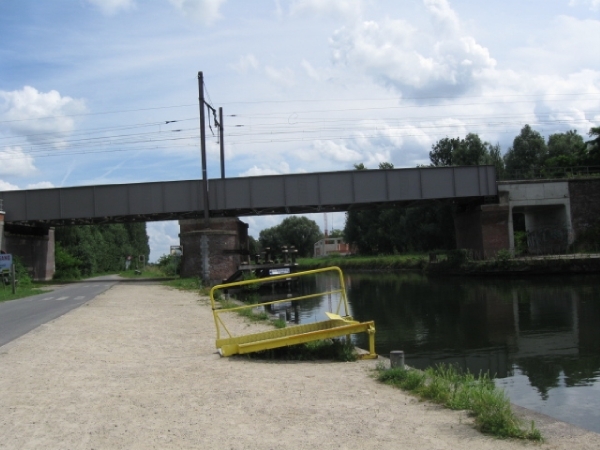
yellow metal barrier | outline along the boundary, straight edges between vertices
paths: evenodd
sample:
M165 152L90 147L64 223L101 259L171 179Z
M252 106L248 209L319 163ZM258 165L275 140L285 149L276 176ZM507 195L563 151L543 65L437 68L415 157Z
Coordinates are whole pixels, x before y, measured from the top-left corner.
M376 358L374 339L375 326L373 321L361 322L356 321L349 315L349 311L342 271L339 267L325 268L263 278L216 285L210 290L210 297L217 334L216 346L222 356L228 356L236 354L242 354L319 340L366 332L369 338L369 354L360 355L360 359L369 359ZM327 312L328 320L314 323L298 325L247 335L233 336L219 315L223 313L277 304L304 300L323 296L329 294L340 294L340 299L335 312ZM256 304L238 306L230 308L217 308L214 295L217 291L231 288L278 281L333 271L339 274L339 288L319 293ZM344 316L339 315L342 304L344 309ZM227 337L221 337L221 330L225 331Z

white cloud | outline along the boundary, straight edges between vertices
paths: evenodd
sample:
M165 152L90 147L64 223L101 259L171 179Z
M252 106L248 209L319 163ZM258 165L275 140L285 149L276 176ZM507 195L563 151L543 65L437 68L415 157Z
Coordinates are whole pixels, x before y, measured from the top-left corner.
M25 176L35 173L37 169L34 165L34 160L32 156L24 153L21 147L17 146L12 147L4 147L4 149L0 151L0 175Z
M431 18L434 24L434 31L441 36L454 37L460 32L460 26L459 19L446 0L423 0L427 10L431 13Z
M290 68L277 69L273 67L269 66L265 66L264 72L267 77L273 82L281 86L286 87L291 87L295 84L294 77L294 73Z
M67 96L62 96L58 91L54 90L44 93L30 86L25 86L22 90L14 91L0 91L0 118L4 122L4 127L15 134L25 136L30 142L35 143L45 142L56 148L61 148L65 146L63 138L72 132L74 128L74 118L68 116L85 112L86 110L84 102Z
M359 0L294 0L290 6L290 14L309 13L319 15L349 17L357 17L361 15L363 8L363 2Z
M220 17L219 10L221 6L226 0L168 0L186 16L196 21L206 24L212 23Z
M577 6L581 4L582 5L588 6L590 10L595 11L600 11L600 0L570 0L569 3L570 6Z
M366 21L352 27L345 27L335 32L330 40L333 62L363 72L380 84L396 89L404 94L413 95L417 94L457 96L478 88L477 78L486 70L494 68L496 64L486 48L478 44L474 38L461 33L458 19L445 0L424 0L433 22L435 33L426 34L423 30L418 30L406 21L386 19L380 22Z
M310 159L317 157L320 159L329 159L336 162L357 162L361 160L362 155L358 152L347 147L346 144L329 141L316 140L312 143L315 151L313 155L307 154L306 153L305 158Z
M259 63L256 57L252 54L246 54L248 55L241 56L237 64L230 65L233 69L240 73L247 73L250 69L254 70L258 70L259 66Z
M56 187L51 182L45 181L41 181L43 182L39 182L27 185L26 189L44 189L52 188Z
M290 168L289 164L285 162L282 162L274 167L269 167L265 165L259 166L255 165L246 171L239 174L240 177L252 176L273 175L290 173Z
M5 191L18 190L21 189L17 186L10 183L4 181L0 179L0 191Z
M302 66L305 70L308 76L313 79L317 81L320 81L321 77L320 78L319 74L309 62L304 59L303 59L301 63Z
M105 15L113 15L120 11L124 11L129 10L135 7L135 0L86 0L95 6L102 11Z
M583 68L591 68L600 69L600 61L596 58L591 58L589 53L581 50L588 47L591 42L600 42L600 20L588 19L581 20L576 18L562 15L554 18L550 27L538 35L536 39L519 48L513 50L512 55L514 60L510 62L513 67L525 71L541 73L551 73L567 75Z

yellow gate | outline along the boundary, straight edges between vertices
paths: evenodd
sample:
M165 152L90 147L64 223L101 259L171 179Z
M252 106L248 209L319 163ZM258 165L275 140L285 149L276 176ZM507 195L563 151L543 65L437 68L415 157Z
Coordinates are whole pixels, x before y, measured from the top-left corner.
M342 271L337 267L325 268L263 278L217 285L211 289L210 296L217 334L216 346L222 356L228 356L236 354L243 354L319 340L349 335L364 332L368 334L369 340L369 354L360 355L360 359L367 359L376 358L374 340L375 326L373 321L361 322L356 321L349 315L349 311ZM320 322L291 326L284 328L246 335L234 336L228 329L220 316L224 313L283 303L306 300L330 294L340 294L338 304L335 311L326 312L328 319ZM256 284L267 283L333 271L339 274L339 288L313 294L256 304L244 305L228 308L217 308L214 295L217 291ZM226 333L228 337L222 337L222 330ZM344 316L340 315L342 305Z

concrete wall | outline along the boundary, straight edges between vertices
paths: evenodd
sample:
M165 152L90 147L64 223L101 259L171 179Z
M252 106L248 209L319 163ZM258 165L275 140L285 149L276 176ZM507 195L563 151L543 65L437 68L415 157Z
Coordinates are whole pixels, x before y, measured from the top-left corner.
M498 188L500 199L504 198L509 207L509 250L514 251L515 245L512 218L514 213L523 213L525 217L525 224L528 237L529 252L534 254L545 253L557 253L564 252L573 241L573 235L571 221L571 203L569 181L520 181L516 182L498 182Z
M55 250L54 229L22 226L6 225L4 229L4 238L3 245L6 252L18 257L29 272L34 280L40 281L51 280L55 271Z
M515 246L513 215L519 213L524 214L529 254L549 254L565 252L574 241L577 234L594 227L600 226L600 179L599 180L527 181L498 182L499 203L494 205L472 206L466 209L458 210L455 215L457 247L471 250L475 258L492 258L503 248L514 252Z
M491 204L489 205L476 205L466 209L458 210L454 213L454 218L457 248L462 249L466 249L470 251L474 259L488 259L496 256L498 251L509 248L509 212L507 204Z
M483 245L481 219L481 207L478 205L459 209L454 214L454 221L457 249L466 249L470 251L475 259L479 259L483 258Z
M593 179L591 180L571 180L569 183L569 194L571 201L571 214L574 239L577 239L577 235L582 233L590 229L600 227L600 179Z
M212 284L219 283L234 273L242 261L243 256L248 250L248 225L236 218L211 218L209 228L205 227L204 220L180 220L180 242L183 248L181 275L187 277L197 277L202 278L203 271L202 262L202 248L201 244L202 236L206 236L208 240L209 268L209 276Z

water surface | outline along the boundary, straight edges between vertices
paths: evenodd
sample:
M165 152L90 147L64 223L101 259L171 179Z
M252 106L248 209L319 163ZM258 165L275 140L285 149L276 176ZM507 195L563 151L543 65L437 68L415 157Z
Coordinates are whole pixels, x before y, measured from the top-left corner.
M600 276L531 277L520 279L499 278L445 277L429 278L417 273L383 274L345 274L345 281L352 316L361 321L374 320L376 325L376 349L379 354L388 354L392 350L404 350L407 364L422 369L440 363L453 363L474 373L488 372L496 378L497 385L503 387L514 403L600 433L600 306ZM324 320L324 312L336 307L339 297L333 295L302 302L298 314L301 322ZM300 285L303 292L315 292L336 285L336 278L321 274ZM357 345L368 348L366 335L357 335Z

